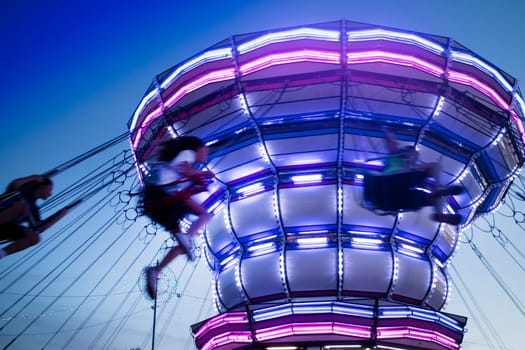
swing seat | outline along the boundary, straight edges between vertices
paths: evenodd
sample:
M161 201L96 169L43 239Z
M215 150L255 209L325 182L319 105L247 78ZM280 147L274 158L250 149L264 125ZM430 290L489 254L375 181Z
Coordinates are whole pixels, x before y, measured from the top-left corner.
M365 174L362 206L367 209L374 211L380 215L387 215L396 214L399 212L416 211L425 206L431 205L428 194L422 189L421 176L420 172L410 171L403 171L390 174L374 173Z

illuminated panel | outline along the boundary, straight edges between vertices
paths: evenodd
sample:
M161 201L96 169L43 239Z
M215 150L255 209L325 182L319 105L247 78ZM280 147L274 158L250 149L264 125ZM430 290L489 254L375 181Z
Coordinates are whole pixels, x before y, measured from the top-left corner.
M429 261L422 258L423 254L419 249L409 244L400 243L397 249L398 254L396 255L398 262L398 276L391 292L393 299L403 302L418 304L425 298L431 283L432 270ZM414 280L421 281L417 285L412 282Z
M274 191L265 192L251 196L249 196L250 189L247 185L240 188L242 195L247 197L238 200L230 204L232 227L238 234L236 235L240 238L260 232L264 232L272 230L278 229L278 223L274 215L273 204ZM252 184L251 191L256 194L257 188L265 188L262 184L258 187Z
M269 246L262 246L250 251L253 256L242 260L241 265L242 279L247 294L253 301L260 301L277 299L281 299L285 297L286 293L281 276L281 267L280 254L274 251L275 245L270 244ZM262 265L266 268L261 269Z
M344 258L343 265L343 270L344 282L343 289L346 294L358 296L386 297L393 277L393 263L392 252L388 250L380 250L380 239L369 237L354 237L351 244L356 248L343 248L343 254ZM366 269L360 268L367 265Z

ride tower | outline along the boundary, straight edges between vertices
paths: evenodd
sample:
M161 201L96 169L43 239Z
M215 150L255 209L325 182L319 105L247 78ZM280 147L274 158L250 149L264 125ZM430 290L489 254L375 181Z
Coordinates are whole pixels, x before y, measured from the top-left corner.
M205 258L213 272L214 301L219 314L191 327L198 349L265 349L271 346L289 346L296 349L459 349L467 318L441 311L451 293L446 271L463 230L480 216L495 210L524 163L524 102L515 79L451 38L343 20L232 36L156 76L128 124L139 177L144 179L155 159L155 147L164 139L193 134L203 139L210 149L208 168L217 176L209 191L197 196L214 216L202 236ZM444 212L461 214L464 218L459 227L432 221L432 208L385 214L363 204L364 175L381 169L388 152L385 143L385 129L402 145L415 145L420 153L419 163L440 163L441 184L462 186L464 193L445 197Z

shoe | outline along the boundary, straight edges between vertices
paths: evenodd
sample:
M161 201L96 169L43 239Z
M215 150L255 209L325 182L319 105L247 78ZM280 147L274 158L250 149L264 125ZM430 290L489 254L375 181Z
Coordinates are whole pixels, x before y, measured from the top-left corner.
M445 187L435 191L433 194L434 197L437 197L449 195L458 195L464 192L464 190L462 186L458 185L454 185L446 187Z
M148 267L147 269L146 267L147 292L150 298L154 300L155 299L156 299L157 294L158 272L156 268L154 267Z
M458 195L464 192L464 190L462 186L458 185L451 185L453 186L449 186L445 189L447 193L447 194L452 195Z
M184 234L180 232L178 232L174 234L176 238L179 243L183 248L185 253L190 261L194 261L195 259L193 252L193 240L191 236L187 234Z
M431 215L433 220L438 222L445 223L456 226L460 224L462 221L462 216L459 214L449 214L435 213Z

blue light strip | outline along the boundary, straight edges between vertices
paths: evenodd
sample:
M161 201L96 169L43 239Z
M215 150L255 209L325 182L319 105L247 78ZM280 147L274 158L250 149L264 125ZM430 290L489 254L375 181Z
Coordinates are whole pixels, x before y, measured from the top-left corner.
M397 307L379 308L379 318L410 318L437 323L456 332L461 333L463 332L463 328L458 321L444 314L433 311L416 308L409 306L404 306L402 307Z
M255 322L259 322L272 319L295 315L320 314L335 314L360 317L373 318L374 316L374 306L359 305L330 301L325 302L321 301L319 302L314 302L292 303L275 306L262 309L255 310L252 312L252 316Z

